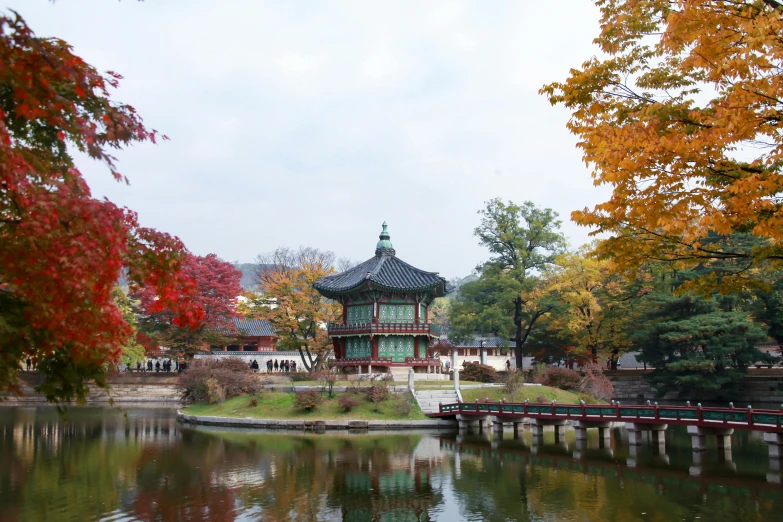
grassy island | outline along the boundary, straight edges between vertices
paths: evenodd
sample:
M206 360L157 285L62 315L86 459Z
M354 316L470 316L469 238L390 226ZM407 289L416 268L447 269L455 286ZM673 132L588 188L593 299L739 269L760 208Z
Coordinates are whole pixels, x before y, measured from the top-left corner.
M361 401L348 412L341 408L337 396L331 399L324 397L323 401L314 411L295 408L295 395L291 393L267 391L258 398L256 407L251 405L251 397L244 395L228 399L222 404L195 403L181 410L189 415L243 418L290 420L426 420L427 418L415 402L411 403L409 413L399 406L399 401L387 400L380 402Z
M396 398L390 398L376 403L361 399L348 413L341 407L338 394L333 398L323 397L322 402L314 410L307 410L296 407L294 393L265 391L258 397L254 406L251 396L243 395L225 400L222 404L196 403L183 408L182 412L188 415L279 420L424 420L428 417L421 411L415 401L409 401L410 409L399 407L404 395L396 394ZM504 398L510 401L521 402L527 399L532 402L549 402L554 399L563 404L574 404L579 402L579 397L576 393L545 386L526 386L519 389L513 398L502 388L470 388L460 390L466 403L487 398L492 401L498 401Z

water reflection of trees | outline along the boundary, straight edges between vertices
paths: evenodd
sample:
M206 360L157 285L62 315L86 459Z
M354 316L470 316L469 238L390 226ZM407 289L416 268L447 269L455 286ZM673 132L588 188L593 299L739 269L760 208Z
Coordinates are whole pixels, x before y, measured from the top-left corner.
M783 494L772 487L760 482L757 490L752 487L727 487L705 481L697 487L681 473L664 471L662 480L651 480L656 470L634 470L610 459L606 462L575 462L571 456L561 454L560 447L543 445L536 448L536 455L522 441L513 441L503 445L502 452L492 447L489 441L471 440L463 444L448 437L442 439L445 451L455 459L452 475L452 483L463 513L481 513L486 521L527 520L562 520L603 521L626 520L665 521L673 520L754 521L774 520L783 511Z
M368 435L352 436L287 434L181 428L171 412L130 411L127 419L110 410L72 410L66 423L51 409L0 408L0 520L97 520L117 514L144 521L265 519L270 520L415 520L477 518L484 520L678 520L682 519L768 521L783 511L783 495L776 493L770 496L704 493L704 487L688 489L678 473L684 462L662 472L656 484L644 482L645 469L624 469L624 448L618 447L603 461L584 459L577 462L567 451L544 444L534 456L525 442L505 440L492 446L489 441L404 435ZM671 440L672 462L678 461L679 440ZM661 489L661 476L680 485ZM642 478L630 481L631 471ZM443 492L453 490L448 502ZM752 443L739 438L738 446Z

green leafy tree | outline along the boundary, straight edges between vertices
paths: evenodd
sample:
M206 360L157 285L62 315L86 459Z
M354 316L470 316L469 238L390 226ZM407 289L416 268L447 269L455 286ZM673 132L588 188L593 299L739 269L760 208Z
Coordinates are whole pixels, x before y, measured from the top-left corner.
M691 293L675 294L680 286L689 279L700 275L688 272L677 274L662 274L658 279L658 288L646 297L635 338L641 350L641 359L656 368L649 378L661 394L673 391L686 396L705 391L714 392L720 395L730 393L750 365L757 361L773 362L772 357L757 349L755 345L767 339L764 329L752 319L751 315L736 295L721 296L705 299Z
M136 316L131 301L120 286L115 286L112 291L112 297L125 322L133 329L133 333L123 345L120 357L120 362L129 366L133 366L144 361L145 357L145 350L143 346L139 344L136 337L137 329L137 323Z
M477 332L492 333L505 338L513 338L517 368L523 368L523 348L537 322L554 308L555 304L545 291L540 273L553 263L555 258L566 250L566 241L559 229L561 223L553 210L539 208L529 201L519 205L496 198L486 203L485 208L479 211L482 223L473 231L480 243L490 251L492 257L477 268L479 276L477 280L463 284L458 297L453 301L450 318L452 332L450 336L456 343L470 338Z

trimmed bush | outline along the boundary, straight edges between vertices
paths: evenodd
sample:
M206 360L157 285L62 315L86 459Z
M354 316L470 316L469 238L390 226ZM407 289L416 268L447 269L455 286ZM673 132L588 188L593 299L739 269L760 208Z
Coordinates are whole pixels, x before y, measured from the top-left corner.
M296 392L294 403L295 408L313 412L322 402L322 396L318 390L304 390Z
M540 404L549 403L551 402L546 396L542 395L538 395L536 398L535 402Z
M613 394L613 385L605 375L602 368L597 364L591 362L583 367L584 377L581 383L580 389L585 393L591 396L605 401L609 401Z
M313 380L313 376L308 372L300 371L295 372L287 374L281 374L289 377L294 382L299 382Z
M225 387L220 384L216 378L210 378L206 380L208 398L210 404L223 404L226 398L226 391Z
M537 383L542 383L547 370L547 365L542 362L535 364L532 370L532 374L531 378L532 382Z
M477 363L466 363L463 370L460 371L460 379L477 382L490 383L498 382L499 378L498 374L495 369L490 366Z
M503 380L504 384L504 390L509 396L513 398L517 393L519 389L524 382L524 374L520 371L515 371L513 370L508 372Z
M553 367L547 369L542 382L543 385L558 388L564 390L575 391L580 390L582 382L582 377L577 371L566 368L561 368Z
M261 390L261 383L252 373L247 364L238 360L228 359L216 362L195 360L188 367L178 378L178 386L182 394L182 399L184 403L203 402L212 402L208 381L213 378L215 382L214 386L221 386L224 399L243 394L255 394ZM213 388L212 392L216 393Z
M351 412L355 407L359 405L359 401L354 393L344 393L338 397L338 401L339 407L345 412Z
M386 400L389 396L389 390L388 385L384 382L380 382L369 387L366 392L366 396L368 400L376 404L376 405Z
M410 415L412 410L412 406L411 401L412 397L407 394L395 394L393 401L393 407L395 412L401 415Z

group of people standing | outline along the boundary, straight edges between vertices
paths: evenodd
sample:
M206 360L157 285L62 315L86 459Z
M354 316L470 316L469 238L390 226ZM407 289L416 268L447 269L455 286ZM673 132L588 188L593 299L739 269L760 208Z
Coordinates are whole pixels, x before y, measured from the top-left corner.
M297 366L296 361L292 360L284 360L280 361L276 360L268 359L266 365L268 373L277 372L288 373L297 371ZM256 361L251 362L251 368L260 369ZM253 368L252 364L256 364Z
M154 364L152 360L147 360L146 365L142 365L141 361L136 363L136 371L141 372L145 371L150 372L154 371L157 372L162 372L180 371L184 370L184 363L181 363L168 359L161 362L160 360L156 360ZM125 371L130 371L131 369L129 365Z

